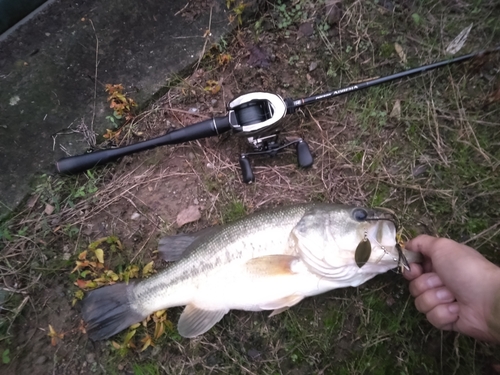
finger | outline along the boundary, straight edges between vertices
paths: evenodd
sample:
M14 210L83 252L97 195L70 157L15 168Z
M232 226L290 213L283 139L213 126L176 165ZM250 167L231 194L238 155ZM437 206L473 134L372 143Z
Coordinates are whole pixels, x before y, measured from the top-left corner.
M444 285L442 281L438 275L433 272L423 274L410 282L410 286L409 288L410 292L414 297L418 297L427 290L436 288Z
M404 269L403 275L407 280L411 281L422 275L423 271L422 266L419 264L415 263L411 263L410 265L410 269L408 270Z
M432 255L438 248L436 245L435 247L436 241L442 240L442 239L427 235L420 235L405 244L405 248L412 251L419 252L429 257L432 257Z
M420 295L415 300L415 305L418 311L426 314L432 310L439 305L453 302L455 300L455 296L453 294L450 290L443 286L438 288L428 290Z
M441 304L437 306L426 314L428 321L434 326L439 329L446 330L453 330L454 323L458 320L459 316L458 314L459 308L457 303L449 303L447 304Z

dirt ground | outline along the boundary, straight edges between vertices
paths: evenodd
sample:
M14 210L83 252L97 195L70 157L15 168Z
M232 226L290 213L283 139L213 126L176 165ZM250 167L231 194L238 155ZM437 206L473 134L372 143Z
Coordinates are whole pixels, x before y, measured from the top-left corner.
M404 222L404 239L423 232L451 237L477 247L487 258L498 262L498 181L498 127L499 99L494 96L500 76L498 56L474 65L459 66L306 107L282 121L280 137L306 139L316 160L311 169L299 169L292 148L274 158L252 158L256 182L250 185L243 184L238 162L239 153L250 150L246 140L229 134L127 156L118 162L77 177L43 176L28 201L4 228L3 289L18 291L6 303L11 313L0 351L9 350L0 371L5 374L158 374L236 373L265 374L381 374L496 373L500 362L499 349L452 333L442 333L430 326L414 308L403 278L393 271L355 289L339 290L307 300L271 320L266 313L233 311L208 333L194 340L182 339L174 329L181 308L166 312L172 328L143 352L138 331L134 348L117 348L109 341L91 342L85 334L77 304L73 306L76 273L70 274L80 253L100 237L117 236L124 250L113 258L111 266L155 262L156 270L165 266L155 251L160 237L228 222L259 209L310 201L324 201L394 208ZM113 142L139 142L214 116L224 115L227 102L250 91L265 91L296 99L443 59L445 45L472 21L472 13L486 21L472 31L463 53L474 51L476 45L492 47L500 35L491 18L500 13L496 2L428 1L310 1L263 3L254 19L221 41L209 41L204 58L183 77L174 77L169 92L140 111ZM200 218L179 228L176 215L190 206L199 208ZM451 139L471 147L463 154L457 154ZM116 344L126 343L125 333L113 338ZM61 336L51 340L49 325Z

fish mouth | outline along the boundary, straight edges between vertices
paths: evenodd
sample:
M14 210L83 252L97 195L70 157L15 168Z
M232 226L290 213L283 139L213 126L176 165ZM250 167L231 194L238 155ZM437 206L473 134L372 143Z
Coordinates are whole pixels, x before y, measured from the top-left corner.
M375 229L377 234L381 232L383 233L384 222L389 222L393 224L394 228L394 236L391 235L390 242L394 241L395 243L394 247L398 254L398 258L393 260L397 261L399 269L403 269L410 270L410 266L407 258L403 252L401 245L397 241L396 234L400 226L400 222L395 212L387 208L378 207L369 211L366 220L376 222ZM375 237L385 254L389 254L382 243L386 240L382 234L382 238ZM358 249L363 250L362 241L356 250L356 256L358 253ZM360 268L365 264L362 262L357 263ZM364 246L365 250L366 246Z

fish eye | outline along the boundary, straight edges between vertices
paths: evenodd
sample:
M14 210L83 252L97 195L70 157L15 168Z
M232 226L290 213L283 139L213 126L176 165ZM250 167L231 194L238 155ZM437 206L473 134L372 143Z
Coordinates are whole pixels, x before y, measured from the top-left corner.
M361 208L357 208L353 210L352 215L355 220L361 222L361 221L365 221L367 219L368 215L367 211Z

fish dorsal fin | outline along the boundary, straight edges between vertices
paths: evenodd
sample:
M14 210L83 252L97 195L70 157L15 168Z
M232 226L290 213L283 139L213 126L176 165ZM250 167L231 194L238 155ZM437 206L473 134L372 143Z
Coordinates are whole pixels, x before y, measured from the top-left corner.
M217 310L207 310L201 309L192 304L188 304L185 308L179 319L178 326L178 331L181 336L188 338L192 338L200 335L206 332L222 319L225 314L229 311L229 309Z
M206 228L194 233L183 233L171 236L167 236L160 239L158 246L158 250L161 258L168 262L177 261L189 253L188 249L196 247L196 244L205 239L209 236L219 231L220 227L218 226Z
M270 255L251 259L246 264L246 268L248 272L260 275L270 276L271 275L277 275L294 274L299 272L303 269L305 269L302 262L299 257L288 255Z

